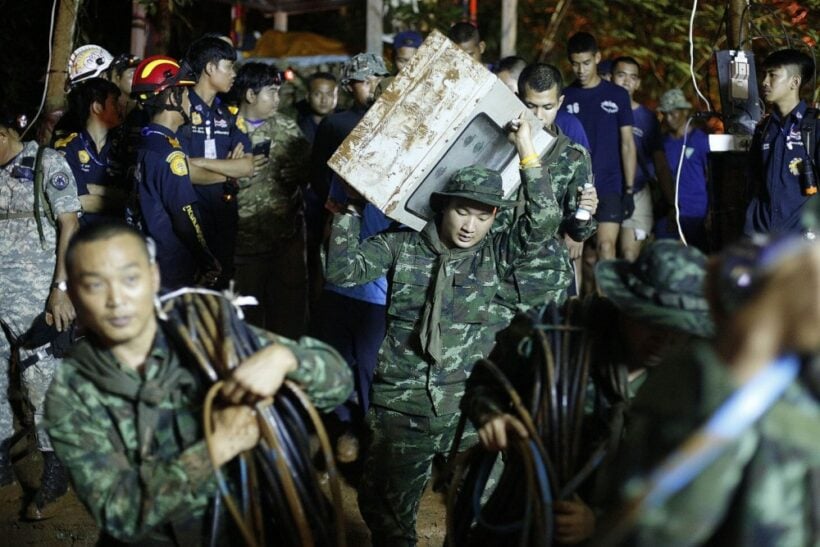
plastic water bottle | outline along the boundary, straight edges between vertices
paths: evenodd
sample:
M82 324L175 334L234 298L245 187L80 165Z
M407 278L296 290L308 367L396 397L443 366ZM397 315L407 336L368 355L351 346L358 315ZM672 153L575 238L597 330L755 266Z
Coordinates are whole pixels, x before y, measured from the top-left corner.
M576 220L583 221L588 221L591 219L592 215L590 211L584 208L579 206L574 215ZM587 182L583 185L584 190L594 187L592 183Z

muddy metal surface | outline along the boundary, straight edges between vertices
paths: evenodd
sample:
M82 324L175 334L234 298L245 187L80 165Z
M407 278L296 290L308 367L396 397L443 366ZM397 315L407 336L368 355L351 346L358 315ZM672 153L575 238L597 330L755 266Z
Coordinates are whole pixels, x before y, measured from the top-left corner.
M38 451L25 452L18 444L12 454L15 461L15 471L22 486L21 496L14 499L0 499L0 545L12 547L34 545L46 547L67 546L85 547L94 545L98 536L98 531L93 521L72 492L60 514L51 519L38 522L27 522L21 518L25 505L31 499L39 481L42 463ZM445 513L443 497L427 489L421 503L418 527L419 543L421 547L442 546L445 533ZM348 546L357 547L370 545L369 533L360 516L356 502L356 492L348 483L343 482L343 501L347 524Z

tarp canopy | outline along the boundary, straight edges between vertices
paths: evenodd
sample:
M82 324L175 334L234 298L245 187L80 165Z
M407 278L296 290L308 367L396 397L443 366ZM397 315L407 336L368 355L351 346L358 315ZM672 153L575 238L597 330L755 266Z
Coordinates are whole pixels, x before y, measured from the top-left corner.
M348 55L343 42L310 32L285 32L274 30L266 30L256 42L254 49L243 53L247 57L267 57L284 58L304 56L333 55Z

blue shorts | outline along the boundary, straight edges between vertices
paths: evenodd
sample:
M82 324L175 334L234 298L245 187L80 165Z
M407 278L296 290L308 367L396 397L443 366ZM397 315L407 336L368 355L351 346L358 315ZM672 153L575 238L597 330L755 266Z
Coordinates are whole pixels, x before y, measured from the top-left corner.
M622 220L623 216L622 196L619 194L610 194L598 195L598 204L595 216L599 223L615 223L620 224Z

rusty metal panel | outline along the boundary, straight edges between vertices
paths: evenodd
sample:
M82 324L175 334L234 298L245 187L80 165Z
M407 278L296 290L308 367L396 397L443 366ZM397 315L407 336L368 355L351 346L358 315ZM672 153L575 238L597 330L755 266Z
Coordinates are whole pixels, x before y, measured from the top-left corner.
M428 204L430 194L442 188L456 169L473 164L480 164L501 171L507 195L511 194L520 182L517 155L502 128L521 113L537 128L542 126L510 90L482 65L475 61L439 32L434 31L425 41L412 60L387 88L331 158L327 164L368 200L390 217L419 231L433 214ZM548 148L555 138L545 131L534 131L534 144L539 153Z

